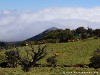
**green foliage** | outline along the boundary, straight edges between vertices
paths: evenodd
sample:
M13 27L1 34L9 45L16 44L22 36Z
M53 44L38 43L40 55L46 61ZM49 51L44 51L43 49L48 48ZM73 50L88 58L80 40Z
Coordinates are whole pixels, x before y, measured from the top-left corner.
M79 27L76 29L76 33L79 34L86 33L86 29L83 27Z
M45 40L41 40L36 43L37 44L43 44L47 43L47 40L43 39Z
M82 33L81 36L82 39L86 39L90 36L86 33Z
M14 43L7 43L7 48L10 49L14 48Z
M10 68L0 68L0 75L99 75L100 71L100 69L97 70L92 68L78 68L70 67L72 68L68 67L58 67L54 68L48 67L39 67L41 68L37 67L32 68L29 72L25 72L23 71L19 68L14 68L16 69ZM80 73L78 74L73 72L91 72L93 73ZM67 72L71 72L73 73L65 73ZM94 72L98 72L99 73L94 73Z
M59 39L47 39L46 41L49 43L58 43L59 41Z
M27 42L25 41L23 41L19 44L21 44L21 46L26 46Z
M76 35L71 38L73 39L81 39L81 36L77 35Z
M33 67L36 63L38 61L44 58L47 54L46 49L46 44L45 46L41 46L39 45L37 49L37 50L36 52L32 46L32 53L28 53L32 56L31 65L33 65Z
M77 29L74 30L66 29L64 31L63 29L56 29L56 30L53 30L45 33L43 36L40 37L40 39L38 43L44 44L44 43L62 43L62 42L67 42L68 40L75 40L75 39L86 39L91 37L94 37L94 35L98 37L100 37L100 29L95 29L94 31L93 29L88 27L88 29L85 29L84 27L78 27ZM75 37L78 36L78 38ZM93 34L95 34L93 35Z
M0 63L4 62L5 60L5 54L1 53L0 54Z
M100 29L95 29L94 31L94 35L97 35L95 36L100 37Z
M22 46L29 46L34 45L34 41L23 41L19 44Z
M8 51L5 52L6 56L6 61L8 62L9 66L13 67L13 68L17 67L18 61L18 57L17 59L18 53L16 51L12 50Z
M92 28L88 28L87 31L87 35L88 33L90 38L91 37L93 36L93 29Z
M29 59L25 58L21 58L21 59L20 63L21 61L22 70L26 72L30 70L30 65L29 67L30 62Z
M57 30L51 31L46 33L41 39L42 40L47 40L47 42L52 43L56 43L63 42L67 41L67 39L72 37L73 35L70 29L64 29L66 30L58 29Z
M47 64L47 62L45 60L51 56L53 56L56 52L60 52L60 56L58 57L57 58L58 61L57 62L58 65L71 65L82 64L82 65L86 64L86 65L90 63L89 60L90 62L91 55L92 55L94 50L100 46L100 39L96 39L90 38L92 39L89 39L83 42L80 40L77 42L60 43L52 44L53 43L48 44L48 47L47 45L46 50L48 54L47 56L35 63L40 64ZM48 71L50 73L59 73L56 75L59 75L60 72L61 74L64 70L65 72L68 71L88 71L90 72L97 71L92 68L75 68L77 67L73 68L67 67L62 68L62 67L57 68L57 66L55 70L54 69L50 72L51 67L36 67L34 66L33 68L31 67L28 72L21 71L21 67L16 68L12 69L14 68L8 68L6 69L5 67L5 70L1 70L10 74L7 75L11 75L11 73L14 74L27 75L29 73L31 75L36 75L37 73L41 75L41 73L45 75L47 75ZM20 54L22 58L27 59L25 56L27 56L27 53L25 49L26 49L31 53L32 53L31 50L32 50L29 46L25 46L23 47L18 47L19 51L20 49ZM37 45L34 46L34 51L37 52L38 50ZM28 58L30 58L28 62L30 61L31 60L31 56ZM2 51L1 53L2 55L4 51ZM0 70L2 69L4 68L0 68ZM97 70L100 72L98 68ZM27 63L27 62L25 59L26 63ZM87 75L89 75L88 73ZM15 71L17 72L14 72Z
M57 62L57 60L55 56L51 56L53 57L50 57L46 59L47 63L51 65L52 66L56 66Z
M0 42L0 49L4 49L6 46L4 42Z
M90 62L90 67L99 68L100 68L100 49L96 49L98 50L94 51L94 53L91 59L90 60L91 64Z
M35 66L37 61L37 62L42 59L47 55L47 53L45 49L46 48L46 46L42 46L42 47L39 45L37 51L35 51L34 47L31 46L31 51L29 49L26 50L27 56L26 57L27 59L24 58L18 53L18 58L19 59L22 65L22 70L24 70L25 72L29 71L30 68L31 68L32 66ZM18 48L17 48L18 52L19 52ZM31 57L30 57L31 56ZM31 58L31 59L30 59Z

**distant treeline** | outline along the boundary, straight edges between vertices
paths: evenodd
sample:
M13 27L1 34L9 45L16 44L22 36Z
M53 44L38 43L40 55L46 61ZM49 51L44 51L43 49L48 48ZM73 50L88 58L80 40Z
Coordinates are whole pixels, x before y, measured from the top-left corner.
M67 42L72 40L75 41L73 40L85 39L93 37L96 39L96 38L100 38L100 29L95 29L89 28L85 29L84 27L78 27L78 28L74 30L68 29L62 30L64 29L58 29L45 33L45 35L41 37L39 41L37 42L44 43L44 42L51 43L56 43Z
M15 43L17 42L11 42L13 43L9 42L11 43L0 42L0 47L1 49L5 48L3 49L9 48L7 49L14 47L30 45L38 44L51 43L59 43L71 41L75 41L83 39L92 38L90 37L96 38L94 39L100 38L100 29L93 29L88 27L87 29L83 27L78 27L78 28L74 30L68 29L62 30L64 29L58 29L47 32L44 33L43 36L42 35L38 41L37 40L23 41L19 42Z

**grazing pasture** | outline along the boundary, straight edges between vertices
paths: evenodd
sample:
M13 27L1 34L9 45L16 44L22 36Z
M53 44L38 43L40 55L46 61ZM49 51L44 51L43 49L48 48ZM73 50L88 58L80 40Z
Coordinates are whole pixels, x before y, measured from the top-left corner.
M46 57L41 60L37 62L37 64L46 65L47 65L46 59L51 56L55 56L56 54L58 62L57 63L58 66L54 68L55 67L41 66L36 67L30 68L32 69L28 72L23 72L20 67L20 66L17 68L0 68L0 75L82 75L84 74L67 74L64 72L96 72L100 73L100 69L96 69L90 68L87 66L90 62L90 58L92 57L94 50L97 50L95 49L100 48L100 39L88 39L84 41L80 40L76 42L61 43L57 43L53 44L51 43L47 44L47 49L46 47L47 53L48 53ZM23 57L27 55L26 54L25 49L30 49L30 47L29 46L25 46L23 47L19 47L20 52L21 51L20 55L21 53ZM100 74L88 73L88 74L86 73L85 75L100 75ZM0 54L4 55L4 52L6 51L2 51L1 53L0 51ZM34 46L36 50L36 47L37 45ZM65 67L68 66L70 67Z

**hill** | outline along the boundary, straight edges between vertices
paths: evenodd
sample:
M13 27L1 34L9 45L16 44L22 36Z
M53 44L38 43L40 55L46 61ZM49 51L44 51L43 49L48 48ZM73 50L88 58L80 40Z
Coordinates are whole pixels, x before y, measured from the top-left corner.
M55 27L52 27L48 29L37 35L26 40L27 41L38 41L41 37L45 35L45 33L55 30L59 29Z
M78 64L84 64L82 65L89 64L90 62L90 58L91 58L94 51L95 50L100 47L100 39L89 39L84 41L82 40L81 40L77 42L60 43L52 44L48 44L47 48L46 48L48 55L43 59L38 62L40 64L47 64L46 61L47 58L54 55L56 52L60 52L60 54L57 58L58 61L57 64L64 65L70 65L70 66ZM66 75L62 73L65 72L100 72L100 69L87 68L71 67L59 67L59 66L55 68L49 67L35 67L33 68L28 72L27 73L22 71L20 67L16 68L12 69L14 68L0 68L0 74L2 75L6 73L6 75L12 75L10 74L14 75L16 74L20 75L24 74L22 75L42 75L40 74L47 75ZM30 49L30 47L29 46L25 46L23 47L19 47L20 51L21 49L21 53L24 57L25 55L25 49ZM5 51L1 51L3 52L0 52L0 55L3 55ZM84 74L87 75L94 75L90 73L88 74ZM84 75L80 73L79 75ZM68 74L68 75L72 75L72 74ZM33 46L36 47L36 46L37 45ZM76 74L74 74L74 75L78 75ZM97 73L96 75L98 75Z
M47 49L47 53L48 53L47 57L40 61L39 63L46 63L45 59L49 57L49 56L53 56L56 52L60 52L60 56L58 56L58 64L65 64L69 65L82 64L89 64L90 59L94 51L95 50L100 47L100 39L88 39L84 41L82 40L80 40L76 42L61 43L52 44L54 43L49 43L46 49ZM19 47L19 48L21 51L24 56L25 54L25 49L30 49L30 46L25 46L23 47ZM35 47L38 45L33 46ZM1 53L4 51L0 52Z

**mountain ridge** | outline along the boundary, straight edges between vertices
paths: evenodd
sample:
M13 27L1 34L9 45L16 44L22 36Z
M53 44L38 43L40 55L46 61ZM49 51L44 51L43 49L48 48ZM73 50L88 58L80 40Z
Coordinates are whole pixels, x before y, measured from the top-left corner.
M38 41L41 37L45 35L45 33L55 30L60 29L56 27L52 27L48 29L47 29L39 34L28 39L25 41Z

